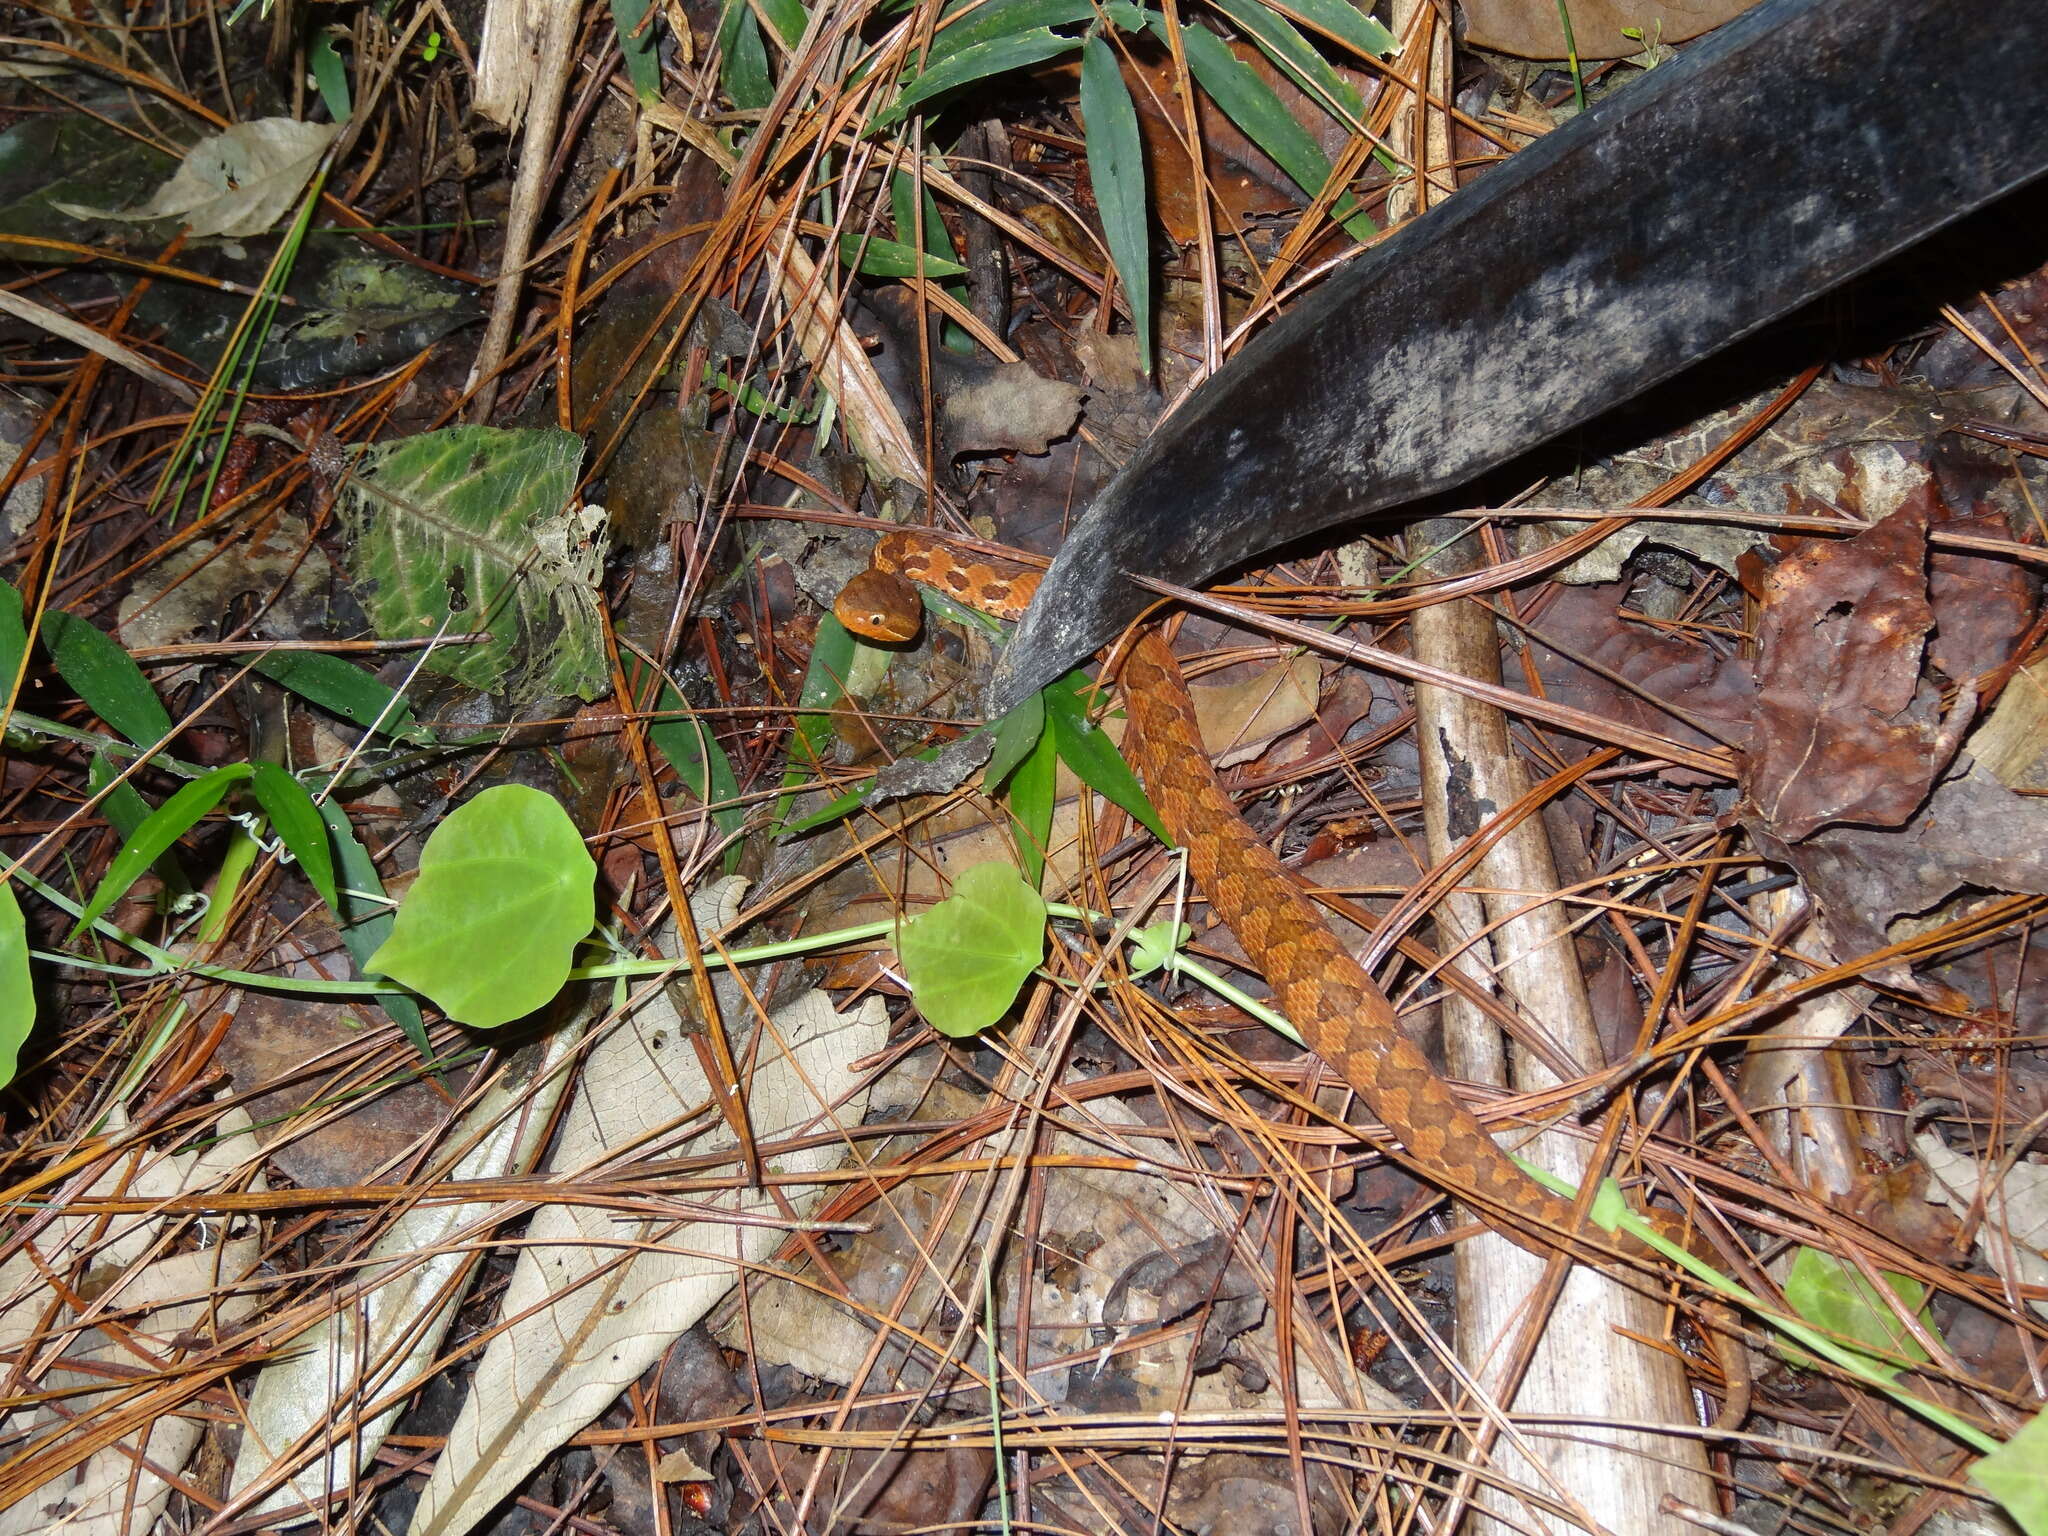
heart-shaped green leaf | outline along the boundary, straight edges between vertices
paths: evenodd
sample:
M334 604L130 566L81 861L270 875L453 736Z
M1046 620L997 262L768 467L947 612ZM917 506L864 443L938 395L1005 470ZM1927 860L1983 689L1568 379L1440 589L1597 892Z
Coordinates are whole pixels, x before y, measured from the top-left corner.
M1861 1272L1817 1249L1800 1248L1785 1282L1786 1299L1798 1316L1848 1344L1868 1346L1857 1353L1868 1355L1871 1370L1889 1381L1899 1375L1899 1361L1926 1361L1926 1351L1907 1329L1892 1306L1875 1289ZM1926 1287L1908 1276L1881 1271L1882 1277L1907 1311L1917 1313L1924 1304ZM1794 1356L1794 1364L1807 1363L1802 1351Z
M476 1027L495 1027L532 1012L554 997L566 979L576 948L595 924L594 863L573 823L555 799L529 787L506 785L487 790L447 817L427 841L414 885L400 909L391 935L367 961L366 969L395 979L432 999L452 1020Z
M956 1037L971 1036L999 1020L1014 1001L1024 981L1044 959L1046 909L1042 897L1009 865L991 861L968 869L955 881L952 895L898 928L897 951L919 1010L937 1030Z

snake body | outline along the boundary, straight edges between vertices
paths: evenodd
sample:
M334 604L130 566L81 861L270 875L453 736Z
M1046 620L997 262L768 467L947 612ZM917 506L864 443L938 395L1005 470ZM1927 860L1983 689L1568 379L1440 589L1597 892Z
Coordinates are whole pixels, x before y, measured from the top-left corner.
M1162 822L1187 853L1190 877L1267 980L1275 1002L1313 1051L1351 1086L1399 1143L1396 1156L1424 1179L1471 1202L1489 1224L1519 1245L1545 1257L1558 1250L1610 1270L1624 1270L1658 1257L1645 1243L1583 1229L1570 1202L1542 1187L1499 1146L1398 1026L1390 999L1328 927L1312 899L1240 815L1209 760L1178 663L1155 629L1139 630L1121 666L1120 695L1130 722L1122 748L1142 777ZM919 618L914 581L1001 617L1019 617L1037 586L1037 574L966 555L921 534L898 530L879 539L868 570L846 587L834 610L846 627L870 638L901 642L916 636ZM1721 1424L1732 1425L1747 1411L1748 1362L1724 1308L1706 1308L1723 1331L1709 1334L1727 1383ZM1649 1217L1667 1239L1713 1260L1700 1238L1660 1211Z

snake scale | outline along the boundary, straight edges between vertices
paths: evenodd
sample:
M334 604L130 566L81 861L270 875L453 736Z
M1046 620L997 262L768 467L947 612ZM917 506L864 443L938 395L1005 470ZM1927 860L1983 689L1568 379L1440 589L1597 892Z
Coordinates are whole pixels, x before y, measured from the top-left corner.
M1327 926L1313 900L1242 818L1210 763L1177 661L1155 628L1140 628L1125 654L1118 687L1130 724L1122 748L1143 778L1160 819L1187 853L1190 877L1267 980L1276 1004L1315 1053L1350 1085L1400 1144L1396 1155L1420 1176L1471 1201L1489 1224L1520 1246L1546 1257L1563 1245L1574 1257L1613 1271L1656 1260L1654 1251L1630 1237L1580 1232L1571 1203L1537 1184L1489 1135L1400 1028L1388 997ZM1039 584L1037 573L970 556L921 533L897 530L879 538L869 568L846 585L835 604L835 615L855 634L897 644L916 638L922 617L913 582L1000 617L1019 617ZM1719 1424L1732 1428L1746 1412L1750 1389L1747 1359L1724 1307L1705 1308L1718 1327L1707 1335L1723 1371L1726 1390ZM1661 1211L1649 1217L1668 1240L1716 1262L1700 1239Z

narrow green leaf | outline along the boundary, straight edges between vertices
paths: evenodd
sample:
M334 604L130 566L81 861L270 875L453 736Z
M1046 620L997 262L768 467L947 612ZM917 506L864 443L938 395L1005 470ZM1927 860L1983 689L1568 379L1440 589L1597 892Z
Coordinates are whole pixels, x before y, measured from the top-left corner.
M384 944L365 966L430 997L452 1020L478 1028L496 1027L531 1013L553 999L565 982L577 947L595 925L595 865L569 816L554 798L523 785L502 785L484 791L441 821L424 846L416 879Z
M926 69L907 86L893 105L872 122L868 132L874 134L902 120L913 108L940 95L980 80L1029 67L1080 46L1080 39L1059 36L1042 27L966 47Z
M1024 33L1094 20L1094 0L988 0L976 6L969 0L958 0L943 13L941 26L934 32L924 65L928 69L972 47Z
M1150 374L1153 368L1150 250L1143 149L1135 108L1109 43L1091 32L1083 47L1080 88L1089 174L1104 227L1105 239L1129 300L1143 373Z
M1108 737L1089 721L1080 700L1064 687L1056 684L1044 692L1051 734L1060 759L1087 785L1133 816L1164 844L1174 843L1127 764Z
M1871 1370L1887 1381L1897 1378L1902 1362L1922 1363L1929 1357L1889 1304L1858 1270L1819 1250L1803 1247L1797 1253L1785 1283L1785 1296L1794 1313L1848 1345L1867 1346L1856 1351L1867 1357ZM1925 1284L1901 1274L1879 1272L1908 1312L1919 1313L1925 1304Z
M23 599L18 590L10 583L0 582L0 706L12 699L15 685L28 646Z
M346 63L336 50L333 30L322 28L317 30L309 43L307 53L308 65L331 119L336 123L346 122L352 113L352 96Z
M1228 117L1311 198L1320 193L1334 167L1306 129L1289 113L1271 88L1230 51L1220 38L1203 28L1191 25L1182 28L1183 46L1191 74ZM1369 238L1377 229L1348 192L1338 197L1333 211L1347 232L1360 239Z
M727 0L715 39L721 58L721 82L736 107L742 110L755 110L766 107L774 94L765 45L757 22L747 0Z
M647 21L651 0L611 0L611 10L624 64L635 94L644 105L660 99L661 75L658 48L660 30L657 24Z
M1392 58L1399 50L1399 40L1382 24L1348 0L1278 0L1284 7L1302 22L1349 47L1361 57Z
M1032 751L1046 734L1043 693L1030 695L996 723L993 752L984 771L984 784L991 790L999 790L1011 773Z
M250 764L229 764L181 787L140 825L117 853L100 884L68 936L73 940L111 907L157 859L216 806L232 786L252 776Z
M851 230L842 232L839 238L840 261L865 275L886 278L912 277L919 274L919 257L915 247L873 236L864 237ZM923 274L930 279L963 275L967 270L961 263L935 255L928 250L923 259Z
M1057 756L1050 732L1041 734L1030 751L1010 776L1005 805L1018 824L1017 838L1024 881L1035 890L1041 886L1051 837Z
M825 767L825 746L832 734L832 723L826 713L841 700L845 676L853 661L856 639L829 613L820 620L799 701L800 710L790 737L789 765L782 782L783 793L776 802L773 819L779 824L785 820L796 790Z
M145 676L125 650L97 627L68 613L54 610L45 613L41 627L42 643L60 675L96 715L137 746L153 747L171 734L172 722Z
M1212 4L1242 30L1274 64L1308 94L1333 112L1359 119L1364 115L1362 98L1287 19L1259 0L1211 0Z
M325 823L309 792L296 778L272 763L256 763L250 788L274 829L329 909L340 916L340 902L336 886L333 856Z
M800 0L759 0L760 11L786 46L793 47L800 41L808 25L809 14Z
M1970 1469L1969 1478L1992 1494L2027 1536L2048 1536L2048 1411L2037 1412L2002 1448L1978 1460Z
M673 769L684 787L701 803L719 807L711 812L713 823L725 834L737 833L745 822L745 809L739 803L740 789L729 759L703 720L695 715L680 694L664 680L656 710L662 718L651 720L646 727L648 738ZM735 861L740 850L736 843L728 850L727 861Z
M330 800L318 806L334 851L340 879L338 908L341 938L352 959L358 978L366 974L366 963L386 939L395 923L395 911L380 899L385 892L374 861L355 834L343 808ZM418 1003L406 992L379 993L378 1002L427 1062L436 1058Z
M114 782L118 777L118 768L100 751L92 754L87 767L88 793L97 797L103 789L108 791L100 801L100 812L124 841L131 838L151 814L151 807L131 782ZM174 845L165 851L152 866L163 884L165 901L173 902L191 893L194 887Z
M88 761L88 793L97 797L103 789L108 790L99 807L109 823L125 840L133 835L150 814L150 807L130 781L117 783L118 771L103 752L94 752Z
M419 726L403 697L362 669L338 657L321 652L301 650L278 650L261 655L253 664L253 670L312 703L366 729L373 727L384 736L418 745L433 745L436 739L433 733Z
M1046 913L1043 898L1007 864L992 862L973 866L955 879L952 895L898 928L897 951L918 1009L937 1030L955 1037L974 1035L999 1020L1015 1001L1018 991L1044 958Z
M19 1053L35 1023L36 1003L29 963L29 951L25 922L11 883L0 884L0 1086L12 1081L17 1069Z
M900 170L892 176L890 188L892 211L899 234L912 251L910 276L915 270L915 250L921 247L926 254L927 276L943 275L948 266L957 274L965 274L948 230L929 191L925 192L920 203L916 181L910 173ZM949 350L969 355L975 349L972 337L949 317L941 327L942 342ZM964 305L969 298L965 284L957 283L946 284L946 291Z

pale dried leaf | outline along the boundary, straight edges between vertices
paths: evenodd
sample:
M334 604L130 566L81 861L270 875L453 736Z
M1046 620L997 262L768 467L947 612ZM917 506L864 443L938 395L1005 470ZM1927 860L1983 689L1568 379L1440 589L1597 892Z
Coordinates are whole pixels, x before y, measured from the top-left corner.
M561 1205L535 1213L503 1301L504 1316L532 1314L495 1338L477 1369L472 1389L414 1515L414 1536L460 1536L516 1487L545 1456L591 1421L732 1287L740 1264L763 1260L783 1239L777 1227L713 1221L656 1224L581 1205ZM560 1172L584 1169L694 1116L704 1134L689 1145L693 1154L734 1145L683 1025L664 990L607 1033L589 1054L551 1163ZM776 1013L748 1087L750 1124L762 1143L828 1120L826 1104L851 1090L857 1078L850 1065L883 1045L887 1020L881 999L870 997L855 1014L836 1015L824 994L812 991ZM815 1202L815 1192L780 1185L773 1193L735 1191L715 1203L774 1219L783 1201L800 1212ZM779 1171L813 1172L837 1162L840 1149L828 1145L775 1159ZM864 1095L832 1113L857 1123Z
M2000 1162L1989 1180L1980 1161L1952 1150L1931 1132L1915 1137L1915 1149L1929 1174L1929 1200L1945 1202L1959 1218L1975 1221L1976 1248L1986 1264L2012 1284L2038 1289L2048 1286L2048 1167L2036 1161ZM2048 1302L2034 1300L2029 1303L2038 1314L2048 1319Z
M1705 32L1749 8L1756 0L1571 0L1569 10L1577 53L1583 61L1641 54L1646 42L1676 43ZM1462 8L1467 22L1466 44L1534 59L1564 59L1566 52L1557 0L1466 0ZM1636 39L1623 35L1623 28L1634 28L1642 35Z
M1300 727L1314 716L1320 688L1321 665L1314 657L1298 656L1236 683L1190 688L1203 742L1222 768L1253 758L1267 743Z
M261 1253L253 1222L208 1247L162 1255L155 1248L171 1219L157 1214L57 1216L0 1270L0 1343L12 1357L31 1339L69 1337L60 1361L24 1376L23 1391L75 1394L0 1420L0 1432L15 1444L99 1410L103 1393L120 1393L120 1372L141 1364L138 1347L173 1367L185 1350L180 1335L202 1339L252 1314L257 1298L234 1288L252 1272ZM164 1414L0 1511L0 1536L63 1530L68 1536L140 1536L154 1525L173 1489L167 1477L179 1472L197 1449L205 1424L196 1418ZM117 1161L89 1187L91 1195L118 1193L156 1199L250 1185L239 1177L245 1162L260 1155L241 1109L221 1116L220 1135L198 1151L168 1155L141 1149ZM65 1277L73 1297L82 1289L93 1298L82 1313L52 1295L51 1272ZM102 1315L117 1317L121 1328L110 1332L93 1325Z
M359 1423L356 1416L367 1403L400 1390L436 1359L463 1292L459 1287L476 1255L459 1245L464 1228L502 1215L497 1203L413 1205L390 1224L373 1247L359 1277L374 1284L364 1297L289 1341L252 1387L244 1413L244 1433L229 1487L232 1497L264 1478L313 1431L325 1440L292 1459L311 1462L248 1511L260 1515L301 1503L321 1504L331 1493L348 1491L355 1471L372 1461L403 1402ZM583 1037L581 1025L552 1032L543 1051L500 1077L448 1138L451 1146L468 1149L432 1177L470 1180L529 1172L542 1147L567 1075L561 1069Z
M169 218L184 224L192 237L253 237L271 231L306 187L338 129L337 125L308 123L282 117L240 123L202 140L189 151L173 176L143 205L121 212L64 206L74 216L143 221Z

